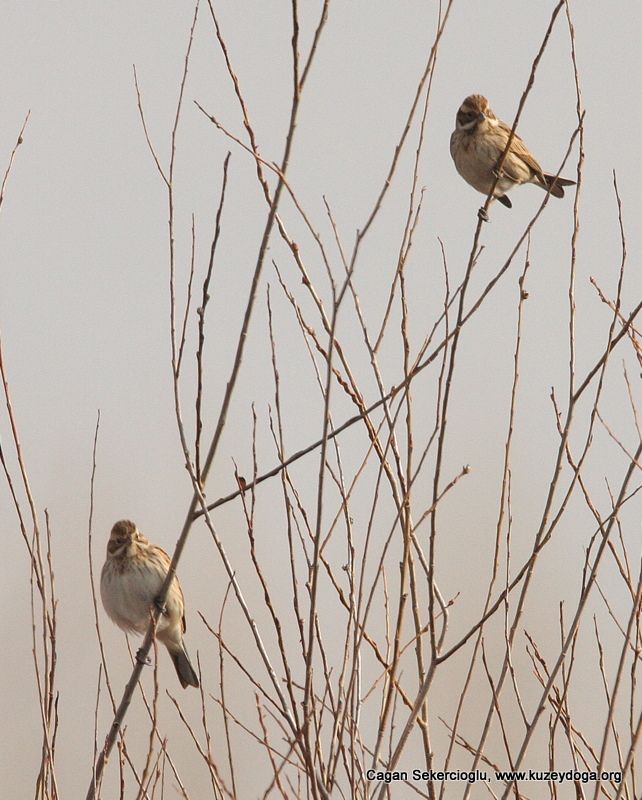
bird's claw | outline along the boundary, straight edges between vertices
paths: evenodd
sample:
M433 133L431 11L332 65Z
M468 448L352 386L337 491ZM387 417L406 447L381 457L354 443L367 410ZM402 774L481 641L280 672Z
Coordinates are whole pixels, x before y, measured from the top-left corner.
M143 664L141 665L148 666L152 664L151 660L148 656L144 656L142 652L142 648L137 651L135 658L137 662Z
M484 207L480 207L478 211L478 216L481 221L485 222L489 222L489 217L487 212L485 208Z
M154 603L155 608L161 613L159 614L166 616L167 612L166 605L166 603L160 601L160 598L155 598Z

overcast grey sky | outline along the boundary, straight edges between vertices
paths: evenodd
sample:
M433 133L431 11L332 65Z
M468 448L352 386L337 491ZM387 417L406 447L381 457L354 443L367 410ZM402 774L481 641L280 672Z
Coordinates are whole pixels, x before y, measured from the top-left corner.
M132 65L136 65L151 137L164 163L169 156L169 140L193 7L190 3L3 2L0 33L0 168L3 172L23 120L31 112L0 210L0 330L14 404L34 495L51 516L59 618L58 665L61 716L57 767L63 797L81 797L89 781L98 657L86 559L92 441L98 408L101 412L94 522L97 569L111 524L122 517L134 518L145 533L171 551L191 496L174 419L169 358L167 208L165 191L146 145L136 104ZM348 250L380 190L434 36L436 2L334 2L303 100L288 179L324 238L333 241L322 199L326 197ZM418 180L427 191L411 259L411 333L417 347L438 312L443 296L440 238L455 282L463 275L483 197L460 180L447 148L458 105L468 93L485 93L497 115L511 123L554 4L524 0L455 1L439 50ZM585 115L585 158L577 268L577 369L581 377L600 354L610 317L588 280L592 275L610 297L615 296L620 255L613 171L617 171L631 264L625 283L626 313L639 301L642 198L639 145L642 6L630 0L617 4L571 2ZM198 270L204 270L226 153L231 150L229 189L208 317L206 418L212 426L226 382L266 213L250 157L214 127L192 103L196 99L238 136L245 133L206 5L200 11L178 142L177 162L179 294L184 299L192 212L196 218ZM449 598L477 578L473 554L479 538L493 528L514 348L516 282L523 253L481 311L462 348L445 465L447 475L468 463L474 468L466 492L444 511L453 539L442 546L442 592ZM533 236L514 487L516 553L524 555L531 540L530 515L540 513L557 440L549 389L565 400L567 389L568 268L573 220L573 191L562 200L551 199ZM312 312L291 259L274 233L237 394L207 494L211 500L234 489L233 458L244 474L251 474L251 403L259 414L259 469L276 463L266 412L273 398L265 293L270 282L281 365L289 453L321 434L321 402L309 358L271 262L273 257L305 310ZM1 585L6 648L0 714L11 723L0 737L0 769L4 797L29 796L39 755L39 714L34 692L27 555L5 485L0 490L0 527L5 545ZM290 102L290 3L272 1L215 4L265 160L280 161ZM520 133L547 171L557 172L577 123L568 27L561 13L521 118ZM404 224L417 128L355 273L355 286L372 330L381 323ZM188 647L215 670L217 652L196 611L216 622L226 585L214 549L204 530L194 529L179 569L188 603ZM530 185L514 191L512 211L496 205L481 235L485 249L473 279L473 297L499 268L544 196ZM538 591L578 584L590 524L580 504L562 543L551 548ZM275 577L284 559L281 498L275 486L265 486L257 538L273 553ZM247 553L242 510L238 503L226 506L214 517L242 576ZM195 798L209 783L170 707L162 711ZM378 397L353 312L345 312L338 330L359 367L365 398ZM620 373L604 399L603 412L622 440L636 439ZM601 475L621 476L627 461L615 446L605 446L590 473L597 498L609 500ZM102 616L117 695L129 673L124 640ZM396 332L380 353L385 385L391 386L403 376ZM428 432L434 419L432 373L418 384L418 429ZM348 469L356 469L367 445L353 430L342 442ZM319 4L305 3L302 12L303 49L307 51ZM299 472L305 499L313 505L317 459ZM288 199L281 211L295 238L311 243ZM327 307L331 300L323 266L315 255L309 267ZM463 601L462 629L473 620L484 589ZM336 391L335 423L354 413L352 405ZM1 413L0 432L5 449L11 451L7 414ZM178 691L168 660L160 671L172 694ZM101 741L111 718L103 703L97 735ZM634 396L640 399L639 370L629 357ZM198 719L198 696L184 696L185 707ZM263 790L245 774L243 797ZM563 174L576 177L576 143ZM185 385L186 415L191 426L192 384ZM188 344L188 378L193 377L194 338ZM247 583L248 598L260 605L257 585Z

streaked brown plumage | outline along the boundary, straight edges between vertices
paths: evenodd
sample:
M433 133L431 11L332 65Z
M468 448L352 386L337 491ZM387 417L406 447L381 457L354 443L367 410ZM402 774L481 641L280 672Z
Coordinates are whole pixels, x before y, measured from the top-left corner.
M472 187L488 196L497 175L497 166L509 138L511 127L497 118L490 108L487 99L481 95L471 95L464 100L457 113L455 129L451 135L450 152L458 172ZM574 181L545 173L519 136L515 134L513 138L493 194L502 204L510 208L512 204L506 193L516 185L532 182L559 199L564 196L563 186L574 185Z
M107 557L101 573L101 596L106 613L121 629L139 634L146 633L150 620L150 612L159 594L172 560L163 549L150 543L131 520L122 520L114 524L107 547ZM198 678L189 660L183 641L183 634L186 629L184 610L184 599L178 578L174 575L156 631L156 638L165 645L171 657L182 686L199 686Z

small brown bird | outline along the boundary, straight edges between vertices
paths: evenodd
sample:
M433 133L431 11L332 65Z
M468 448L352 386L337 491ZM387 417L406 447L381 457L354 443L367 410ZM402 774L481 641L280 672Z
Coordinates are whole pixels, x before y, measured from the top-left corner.
M457 113L456 126L450 138L450 152L458 172L471 186L483 194L488 195L498 174L497 167L510 135L511 127L496 117L483 95L471 95L464 100ZM492 195L509 209L513 205L505 193L517 185L531 182L560 199L564 196L563 186L574 185L574 181L544 173L539 164L519 136L515 133Z
M122 630L145 634L150 621L150 612L157 599L172 560L163 549L150 543L131 520L121 520L113 525L107 548L107 556L101 575L101 597L106 613ZM198 678L189 660L183 641L183 634L186 629L183 595L178 578L174 576L167 595L164 608L157 625L156 636L167 648L183 688L190 686L199 687Z

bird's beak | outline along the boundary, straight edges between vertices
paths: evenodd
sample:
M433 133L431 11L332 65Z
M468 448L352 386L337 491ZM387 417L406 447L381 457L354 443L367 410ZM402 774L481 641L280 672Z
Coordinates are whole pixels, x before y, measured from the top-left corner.
M479 122L483 122L486 118L485 114L482 112L480 112L478 116L478 118Z

